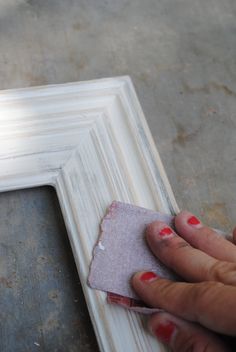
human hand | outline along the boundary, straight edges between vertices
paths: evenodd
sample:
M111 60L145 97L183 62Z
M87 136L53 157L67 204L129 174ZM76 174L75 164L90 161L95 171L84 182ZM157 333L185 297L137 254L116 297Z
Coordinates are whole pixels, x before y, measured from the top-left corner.
M146 230L146 239L153 253L167 266L184 278L188 282L174 282L157 277L154 273L140 272L133 276L132 283L133 287L139 296L150 306L160 308L166 311L152 315L149 324L150 331L162 341L171 347L173 352L225 352L230 350L223 340L216 334L219 333L236 337L236 228L233 233L233 243L227 240L212 229L205 226L194 216L190 212L183 211L175 217L175 224L176 232L164 223L158 221L149 225Z

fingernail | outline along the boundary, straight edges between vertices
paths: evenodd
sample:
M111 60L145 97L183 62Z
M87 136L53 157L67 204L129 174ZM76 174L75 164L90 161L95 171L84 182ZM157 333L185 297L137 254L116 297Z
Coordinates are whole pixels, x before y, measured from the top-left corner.
M153 330L154 335L160 340L165 343L169 343L174 332L176 328L176 326L175 324L171 322L167 322L166 324L160 324L157 328Z
M188 218L187 223L192 226L198 226L198 228L201 223L200 220L196 217L194 216L192 216Z
M150 282L155 280L159 277L153 272L145 272L140 276L140 280L146 282Z
M165 227L159 231L159 235L163 237L166 236L174 235L173 234L173 233L172 229L168 227Z

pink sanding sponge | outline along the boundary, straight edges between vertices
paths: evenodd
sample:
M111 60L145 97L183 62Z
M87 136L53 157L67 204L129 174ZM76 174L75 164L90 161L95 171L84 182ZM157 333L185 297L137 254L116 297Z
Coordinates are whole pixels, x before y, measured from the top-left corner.
M169 269L164 266L151 252L146 242L144 234L146 226L151 223L157 220L162 221L173 226L173 217L169 215L159 213L151 210L120 202L114 201L109 208L107 214L103 219L101 225L101 234L98 242L94 249L93 258L90 269L88 281L89 285L93 288L127 297L137 299L137 297L130 284L130 280L134 273L138 271L152 271L161 276L169 279L176 280L176 275Z

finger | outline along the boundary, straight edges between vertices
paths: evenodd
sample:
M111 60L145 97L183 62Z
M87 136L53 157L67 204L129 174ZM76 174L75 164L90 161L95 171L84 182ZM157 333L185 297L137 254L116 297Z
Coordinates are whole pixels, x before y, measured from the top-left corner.
M185 279L191 282L214 281L219 281L225 283L225 284L236 285L236 263L231 263L217 260L200 250L192 247L182 238L180 237L170 228L163 222L156 221L148 226L146 230L146 238L149 245L154 254L166 265L172 269Z
M183 211L175 217L175 227L178 234L194 247L199 249L212 256L220 260L236 263L236 249L234 244L226 240L225 237L218 233L214 230L210 228L203 225L202 222L191 213L186 211Z
M173 352L190 352L188 351L197 352L229 352L230 350L228 346L215 334L195 324L187 322L172 315L168 313L159 313L152 316L149 321L149 329L151 333L155 336L162 342L170 347Z
M150 306L160 308L186 320L199 323L211 330L225 334L232 335L236 335L236 288L215 282L205 282L196 284L175 282L155 277L153 272L150 276L145 272L141 272L134 275L132 279L132 285L138 296Z

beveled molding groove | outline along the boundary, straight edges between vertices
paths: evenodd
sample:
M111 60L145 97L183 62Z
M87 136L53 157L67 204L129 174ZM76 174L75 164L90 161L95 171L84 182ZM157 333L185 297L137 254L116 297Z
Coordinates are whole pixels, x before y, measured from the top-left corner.
M131 81L129 77L117 77L92 81L4 91L0 91L0 191L4 191L46 185L55 187L59 200L87 304L101 351L157 352L163 351L163 347L143 329L142 316L107 304L104 293L90 289L87 285L87 277L93 248L99 233L99 224L108 206L114 199L173 214L178 211L174 197Z

